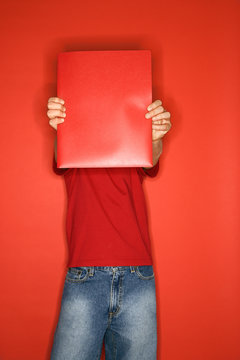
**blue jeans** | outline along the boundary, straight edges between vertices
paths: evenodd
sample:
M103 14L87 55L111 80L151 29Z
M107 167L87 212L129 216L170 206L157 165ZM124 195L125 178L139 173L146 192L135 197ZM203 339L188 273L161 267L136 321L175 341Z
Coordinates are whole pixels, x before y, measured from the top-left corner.
M55 332L51 356L51 360L100 360L103 342L104 340L106 360L156 360L157 348L157 330L156 307L155 277L152 265L144 265L140 266L113 266L72 267L68 269L65 280L58 323Z

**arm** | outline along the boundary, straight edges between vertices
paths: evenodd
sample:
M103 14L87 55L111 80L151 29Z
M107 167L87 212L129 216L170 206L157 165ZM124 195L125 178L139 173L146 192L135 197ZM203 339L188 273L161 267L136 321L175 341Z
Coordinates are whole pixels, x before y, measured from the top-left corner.
M162 139L157 139L159 140L153 140L152 143L152 148L153 164L153 168L156 165L162 152ZM149 167L143 167L143 169L150 169L151 167L147 168Z
M62 123L64 122L64 118L66 117L66 107L62 105L64 104L64 100L61 99L57 97L51 97L50 99L49 97L47 108L48 106L47 116L50 118L49 123L52 128L57 131L57 126ZM54 172L58 175L62 175L68 173L73 169L71 168L57 168L57 134L55 135L54 144L54 153L52 159L52 168Z
M171 116L169 112L166 112L162 105L162 101L158 99L148 106L147 111L148 109L148 113L144 114L147 119L152 118L152 147L153 161L153 165L152 167L148 168L142 168L145 170L153 169L155 167L154 166L158 166L159 160L159 158L162 152L162 139L164 135L168 132L171 127L170 116Z

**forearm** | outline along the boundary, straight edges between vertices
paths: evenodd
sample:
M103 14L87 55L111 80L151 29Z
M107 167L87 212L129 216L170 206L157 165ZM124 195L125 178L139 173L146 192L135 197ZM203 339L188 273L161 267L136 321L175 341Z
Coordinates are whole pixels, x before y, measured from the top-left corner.
M162 139L157 140L153 141L152 142L152 150L153 162L153 166L155 166L158 161L160 156L162 152ZM145 167L146 169L150 169L150 166L149 168Z

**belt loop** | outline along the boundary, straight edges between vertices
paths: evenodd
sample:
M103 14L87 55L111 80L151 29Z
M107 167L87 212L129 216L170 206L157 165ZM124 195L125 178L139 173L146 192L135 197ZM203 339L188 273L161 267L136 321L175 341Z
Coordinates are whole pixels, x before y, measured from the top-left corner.
M136 266L130 266L131 272L132 273L134 273L136 269Z
M93 276L94 274L94 266L90 266L89 269L89 276Z

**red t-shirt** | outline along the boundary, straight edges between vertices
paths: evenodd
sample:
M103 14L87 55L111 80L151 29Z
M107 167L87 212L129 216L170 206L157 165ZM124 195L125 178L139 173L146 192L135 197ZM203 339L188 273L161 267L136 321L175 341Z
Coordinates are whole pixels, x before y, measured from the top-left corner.
M56 174L64 176L68 198L68 202L66 224L66 228L68 247L68 262L67 267L86 266L123 266L152 265L151 247L149 234L147 212L142 183L145 176L153 177L157 175L159 167L159 160L154 167L148 169L144 169L140 167L96 168L80 168L58 169L53 155L53 169Z

